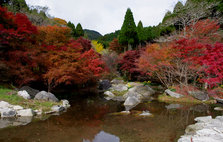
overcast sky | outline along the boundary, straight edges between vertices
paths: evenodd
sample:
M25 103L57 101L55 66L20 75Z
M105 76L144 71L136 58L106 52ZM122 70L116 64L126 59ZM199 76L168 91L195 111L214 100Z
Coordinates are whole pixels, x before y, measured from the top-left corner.
M46 6L50 8L48 13L52 16L64 19L67 21L70 21L76 25L80 22L84 29L88 29L95 30L103 34L113 32L120 29L122 25L127 8L131 8L137 26L138 21L141 20L144 26L151 26L156 25L163 20L162 19L167 11L168 10L172 11L174 6L179 0L25 0L29 5L33 5ZM184 2L187 0L180 0Z

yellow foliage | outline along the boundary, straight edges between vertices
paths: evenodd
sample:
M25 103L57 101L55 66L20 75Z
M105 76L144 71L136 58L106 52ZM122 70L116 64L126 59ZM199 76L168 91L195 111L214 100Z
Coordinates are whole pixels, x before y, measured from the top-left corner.
M60 25L65 26L67 25L67 22L63 19L57 18L53 18L54 21Z
M102 44L101 43L97 43L99 42L94 40L92 41L92 45L94 49L97 53L102 54L105 49L104 48Z

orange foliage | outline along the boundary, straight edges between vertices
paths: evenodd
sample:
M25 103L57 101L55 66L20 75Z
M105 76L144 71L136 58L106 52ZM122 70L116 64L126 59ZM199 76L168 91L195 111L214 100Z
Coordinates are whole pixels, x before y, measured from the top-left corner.
M39 34L38 36L38 40L40 43L41 44L47 46L58 46L56 47L62 46L69 41L70 36L70 32L71 32L70 28L65 27L53 26L40 26L42 27L38 27Z

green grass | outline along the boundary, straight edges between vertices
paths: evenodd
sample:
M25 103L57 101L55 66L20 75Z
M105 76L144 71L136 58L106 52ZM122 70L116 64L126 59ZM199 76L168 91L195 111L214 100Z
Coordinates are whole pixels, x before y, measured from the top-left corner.
M60 105L62 103L60 102L52 102L36 100L27 100L17 95L17 92L13 90L2 87L0 87L0 101L5 101L13 105L19 105L25 108L30 108L34 110L40 110L40 108L43 112L50 111L52 106L56 105Z
M173 103L189 104L203 104L201 103L210 104L214 104L216 103L215 100L202 101L192 98L194 97L189 96L185 96L180 98L176 98L169 96L168 96L164 94L161 95L160 96L159 94L158 99L160 102Z

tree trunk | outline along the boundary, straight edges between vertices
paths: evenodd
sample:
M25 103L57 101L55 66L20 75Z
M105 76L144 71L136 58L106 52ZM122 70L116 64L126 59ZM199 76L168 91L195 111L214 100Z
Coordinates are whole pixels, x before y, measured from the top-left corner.
M132 50L132 45L130 44L128 44L128 51L131 50Z

